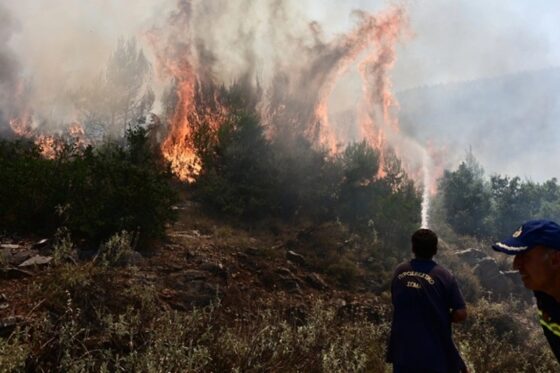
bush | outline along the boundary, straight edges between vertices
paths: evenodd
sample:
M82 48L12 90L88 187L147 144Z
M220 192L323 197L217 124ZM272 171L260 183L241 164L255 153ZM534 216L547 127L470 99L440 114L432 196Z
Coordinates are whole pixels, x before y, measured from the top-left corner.
M95 148L81 149L69 143L62 144L53 160L42 157L38 145L20 140L14 142L0 141L0 220L0 227L10 232L52 233L61 225L66 226L75 239L84 239L94 245L107 239L114 233L122 231L139 232L141 243L164 236L165 223L175 218L171 206L177 199L169 184L171 174L156 152L149 145L146 130L137 127L128 131L125 144L110 142Z
M199 156L202 162L202 170L196 182L197 197L214 209L227 214L248 219L259 218L274 214L278 207L278 201L274 192L276 179L275 170L271 165L272 157L269 146L265 138L260 124L254 115L243 111L237 111L230 114L226 122L222 124L215 137L202 134L212 130L207 126L201 126L197 135Z
M130 307L118 313L101 313L97 327L85 322L79 307L69 298L63 313L56 319L44 318L29 334L19 333L13 337L13 341L6 351L18 352L10 362L12 367L22 367L25 358L27 370L56 371L126 371L149 372L264 371L317 371L328 372L355 371L386 372L384 341L388 332L388 323L373 324L361 318L355 321L343 323L337 320L335 308L319 301L310 311L306 324L297 327L285 321L280 310L272 308L260 309L253 314L246 314L243 320L224 322L219 305L186 313L164 310L149 313L147 318L145 308L137 309ZM35 348L30 350L31 342Z
M456 335L455 339L458 343L460 351L471 371L476 372L558 372L558 365L533 314L533 309L526 312L518 305L506 303L491 303L483 299L469 307L469 316L464 326L456 328Z

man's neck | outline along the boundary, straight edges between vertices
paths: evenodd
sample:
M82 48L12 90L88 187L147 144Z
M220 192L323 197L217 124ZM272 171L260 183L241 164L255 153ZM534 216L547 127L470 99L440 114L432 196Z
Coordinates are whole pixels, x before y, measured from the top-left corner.
M553 277L550 282L550 286L548 288L545 292L551 296L559 303L560 303L560 271L555 274L557 275Z

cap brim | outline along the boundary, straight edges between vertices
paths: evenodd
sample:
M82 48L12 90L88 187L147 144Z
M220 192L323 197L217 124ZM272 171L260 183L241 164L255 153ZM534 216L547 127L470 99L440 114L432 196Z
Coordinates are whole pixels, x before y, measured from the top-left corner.
M510 238L496 243L491 246L496 251L501 252L510 255L516 255L528 250L529 246L518 240L514 238Z

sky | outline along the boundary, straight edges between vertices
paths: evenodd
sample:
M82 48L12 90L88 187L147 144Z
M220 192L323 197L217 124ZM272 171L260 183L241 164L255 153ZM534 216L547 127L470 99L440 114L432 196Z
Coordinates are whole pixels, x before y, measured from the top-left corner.
M356 17L352 13L355 9L377 12L395 4L406 9L409 25L405 36L399 41L395 65L391 73L392 88L397 93L424 86L462 82L560 66L560 2L556 0L451 0L403 0L397 3L366 0L269 0L269 4L282 1L290 11L289 16L308 22L317 20L327 38L348 31L355 23ZM83 79L94 79L111 54L119 37L141 36L155 24L164 28L168 11L173 8L177 0L0 0L0 106L11 100L8 93L15 85L14 75L32 77L36 88L33 94L38 107L48 111L51 96L60 91L62 81L67 90L80 85ZM254 19L255 27L263 27L258 9L247 9L247 18ZM560 175L560 170L553 169L528 176L539 179ZM245 0L239 0L238 15L247 4L263 4ZM194 0L195 3L210 3L210 0ZM532 154L530 160L538 159L539 154ZM499 170L501 162L493 162ZM216 26L209 22L207 28ZM560 159L559 149L555 155Z

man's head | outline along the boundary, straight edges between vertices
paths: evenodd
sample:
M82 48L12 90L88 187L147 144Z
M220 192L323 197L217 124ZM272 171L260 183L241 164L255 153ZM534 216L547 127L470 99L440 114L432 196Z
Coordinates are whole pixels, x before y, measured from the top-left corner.
M412 246L412 250L417 258L426 259L430 259L437 253L438 245L438 237L432 230L422 228L414 232L411 238Z
M513 263L513 268L519 271L525 286L529 289L546 292L555 297L560 296L558 286L560 279L560 226L554 222L549 220L532 220L525 223L509 237L491 246L495 250L510 255L515 255Z

